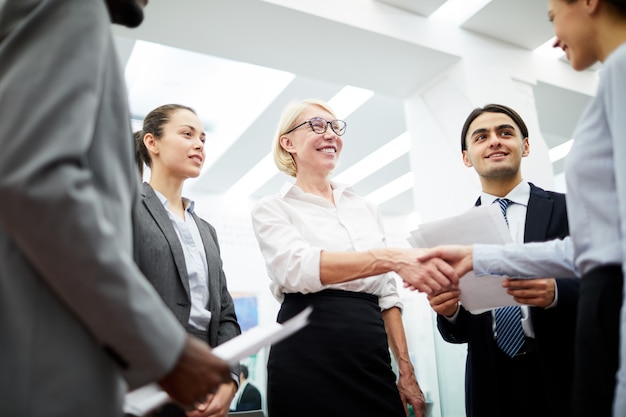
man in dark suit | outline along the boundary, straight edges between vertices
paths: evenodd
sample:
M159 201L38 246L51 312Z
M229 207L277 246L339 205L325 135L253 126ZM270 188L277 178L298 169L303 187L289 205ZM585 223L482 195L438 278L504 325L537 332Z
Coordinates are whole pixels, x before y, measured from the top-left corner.
M469 313L459 302L459 291L456 289L429 296L430 304L437 313L438 328L443 338L450 343L468 343L466 370L466 411L468 417L513 416L570 416L570 406L574 339L579 280L546 278L529 280L504 280L509 292L522 306L518 311L522 317L511 320L511 326L519 328L519 345L499 348L498 333L504 339L505 325L496 323L497 309L476 315ZM527 127L517 112L505 106L492 104L471 112L464 124L461 137L463 160L466 166L473 167L480 177L482 193L476 204L491 204L502 199L507 203L502 208L514 242L541 241L564 237L569 233L564 195L544 190L524 181L521 174L521 160L530 153Z
M239 392L237 397L235 411L242 411L259 410L262 408L260 391L248 381L249 373L248 367L241 364L240 383Z
M0 8L0 194L2 198L0 213L0 416L75 416L108 417L121 415L124 391L158 380L171 397L188 406L229 378L228 364L214 356L206 345L188 336L133 262L131 209L138 196L126 88L111 33L111 21L133 27L142 22L144 0L6 0Z

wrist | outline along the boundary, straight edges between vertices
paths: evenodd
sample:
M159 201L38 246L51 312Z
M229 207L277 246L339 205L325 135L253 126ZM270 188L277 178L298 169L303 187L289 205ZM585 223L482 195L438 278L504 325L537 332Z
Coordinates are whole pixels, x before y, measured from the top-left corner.
M404 357L400 359L396 359L399 374L402 375L410 375L414 374L414 368L411 362L408 358Z
M455 306L448 311L444 312L443 315L447 318L451 318L457 313L459 306L458 301Z
M387 248L381 248L377 249L373 249L369 251L373 259L374 270L375 270L377 274L384 273L396 270L396 260L395 262L396 255L393 251Z

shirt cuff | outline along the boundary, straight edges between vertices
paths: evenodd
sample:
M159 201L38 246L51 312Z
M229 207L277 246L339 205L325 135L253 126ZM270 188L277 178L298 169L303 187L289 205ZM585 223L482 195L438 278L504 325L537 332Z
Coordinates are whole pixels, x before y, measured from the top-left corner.
M460 312L460 306L457 302L457 308L455 312L452 316L448 316L442 315L446 320L453 324L455 324L457 320L458 316Z
M553 302L545 308L548 309L552 308L557 306L558 302L558 285L555 280L555 293Z

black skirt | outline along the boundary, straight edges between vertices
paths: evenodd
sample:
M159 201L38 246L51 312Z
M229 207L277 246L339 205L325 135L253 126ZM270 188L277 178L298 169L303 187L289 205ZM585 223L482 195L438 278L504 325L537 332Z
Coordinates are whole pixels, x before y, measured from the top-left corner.
M623 292L623 277L621 265L606 265L595 268L582 276L580 288L577 317L573 395L573 416L587 417L591 415L599 417L611 417L617 373L619 366L619 348L620 320Z
M368 294L336 290L326 290L312 294L287 294L278 315L278 322L282 323L297 314L309 305L313 306L310 322L307 326L292 336L271 347L268 363L267 401L269 417L352 417L404 417L405 413L396 384L396 377L392 370L386 332L378 302L378 297Z

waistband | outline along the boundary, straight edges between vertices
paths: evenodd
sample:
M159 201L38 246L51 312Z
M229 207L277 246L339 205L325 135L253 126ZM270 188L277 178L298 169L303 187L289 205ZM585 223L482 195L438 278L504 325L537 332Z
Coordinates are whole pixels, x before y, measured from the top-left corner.
M312 293L285 293L285 301L291 300L295 301L298 300L307 300L320 299L334 297L343 297L347 298L360 299L378 304L378 296L372 294L357 292L335 289L326 289L321 291Z

